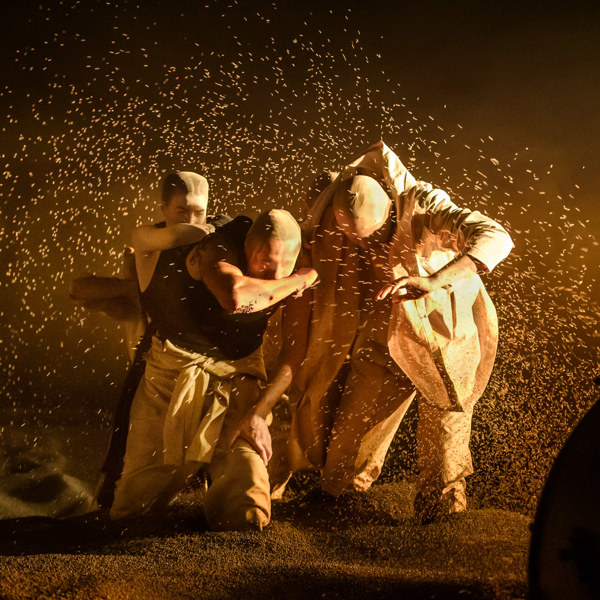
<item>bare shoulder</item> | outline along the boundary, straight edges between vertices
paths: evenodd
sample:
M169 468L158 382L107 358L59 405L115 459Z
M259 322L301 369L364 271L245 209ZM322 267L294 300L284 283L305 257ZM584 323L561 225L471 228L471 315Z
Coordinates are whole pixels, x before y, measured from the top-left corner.
M225 263L237 266L240 262L236 249L232 243L225 237L216 233L208 236L195 245L190 251L186 259L186 266L191 277L197 280L202 280L207 272L218 268L220 263Z

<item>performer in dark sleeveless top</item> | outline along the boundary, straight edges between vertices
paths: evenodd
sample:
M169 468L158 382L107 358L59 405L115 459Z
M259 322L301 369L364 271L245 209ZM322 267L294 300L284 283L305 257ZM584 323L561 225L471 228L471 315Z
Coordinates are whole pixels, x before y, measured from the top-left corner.
M132 405L123 474L117 485L110 516L115 519L138 515L150 509L164 506L201 467L207 469L211 482L205 500L206 517L211 529L262 529L270 520L270 493L266 465L269 457L261 440L240 425L259 397L259 381L266 379L260 346L267 320L280 302L312 285L318 277L313 269L300 269L293 274L301 243L299 226L287 211L273 210L260 216L254 225L245 217L236 219L191 248L163 251L142 293L142 302L156 330L147 359L145 373Z
M149 315L143 303L136 280L136 294L140 299L142 314L144 318L145 326L143 333L135 347L131 365L122 386L113 421L113 427L107 452L101 471L101 478L96 493L96 501L100 508L109 509L113 501L115 485L121 474L123 467L123 458L125 453L129 419L131 406L134 396L145 370L145 355L150 350L152 337L156 333L154 323L149 321ZM229 216L222 214L208 216L206 220L207 225L217 230L232 220ZM184 248L187 252L194 244L186 244L175 248L162 250L160 254L178 251ZM157 229L163 229L170 226L165 220L152 226ZM178 243L176 238L172 243ZM189 232L182 232L187 236Z
M183 245L189 246L230 221L230 217L223 215L206 216L209 183L202 175L187 171L179 171L166 174L161 187L162 202L160 208L165 220L151 225L142 225L135 230L132 241L133 246L126 255L124 279L91 277L78 278L71 284L71 296L83 306L100 310L125 324L125 335L130 351L135 347L132 357L132 363L122 387L115 413L112 432L96 493L96 502L102 508L108 509L112 505L115 485L122 471L126 445L130 408L137 388L145 370L145 355L149 351L154 331L146 313L141 309L139 295L140 273L145 279L151 274L161 252ZM115 306L119 309L116 314L114 310ZM126 293L120 290L125 286Z
M220 359L236 359L249 355L261 345L268 318L277 310L277 304L258 312L232 313L222 307L203 281L198 281L192 278L185 266L186 257L192 249L191 245L167 250L162 252L149 285L141 294L142 307L152 323L158 337L163 341L167 339L184 349L205 354ZM248 217L240 216L221 228L213 235L232 246L240 258L242 271L245 267L244 239L253 222Z

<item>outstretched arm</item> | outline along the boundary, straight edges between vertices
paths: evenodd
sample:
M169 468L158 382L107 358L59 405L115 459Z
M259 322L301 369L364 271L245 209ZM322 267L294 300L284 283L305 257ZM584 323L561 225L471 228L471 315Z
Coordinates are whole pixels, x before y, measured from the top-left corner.
M214 231L214 227L210 225L194 225L187 223L178 223L164 227L157 227L153 225L144 225L136 228L132 234L132 245L136 253L159 251L195 243Z
M132 234L132 244L135 255L135 264L140 290L144 292L150 283L160 255L161 251L198 242L215 230L211 225L198 226L187 223L178 223L164 227L158 227L154 225L146 225L136 228Z
M90 301L108 299L119 296L137 294L137 282L134 280L111 277L100 277L93 275L89 275L73 279L70 284L69 293L72 300L80 304L84 304Z
M311 310L311 294L307 292L298 297L287 299L283 307L282 328L283 346L274 372L254 407L250 409L235 429L229 440L230 447L238 437L242 437L252 445L257 451L266 465L272 457L272 448L271 439L266 420L272 409L285 391L298 371L307 351L309 325Z
M273 280L258 279L246 276L235 266L222 262L218 266L218 274L204 281L225 309L235 313L247 313L261 311L277 303L291 295L302 291L313 284L317 278L316 270L311 269L301 269L289 276L281 279Z
M479 212L456 206L450 199L447 193L438 189L417 192L421 197L418 202L425 210L423 227L436 236L443 247L452 248L459 254L467 254L481 265L481 272L486 273L492 271L498 263L508 256L513 247L512 241L507 231L497 222Z
M133 320L139 315L139 309L137 301L138 291L137 283L135 280L110 277L99 277L92 275L76 278L70 283L69 294L72 300L78 305L90 311L104 312L110 317L119 321Z
M485 265L468 255L462 255L453 260L433 274L428 276L418 277L405 276L383 286L375 297L381 301L389 295L393 295L393 302L398 302L419 298L440 288L448 286L459 280L481 272Z
M420 277L410 276L402 277L382 287L376 297L380 300L393 293L395 301L416 299L442 287L448 286L459 280L477 273L488 273L509 254L513 246L512 240L504 228L496 222L478 212L460 208L453 204L447 194L441 190L417 186L406 193L409 204L415 201L424 212L424 218L421 222L422 227L435 235L441 248L452 249L457 253L456 258L432 274Z
M255 406L251 408L240 422L229 439L229 446L233 444L239 436L245 439L257 450L266 466L272 455L272 448L271 439L266 420L274 406L286 390L301 366L307 352L311 307L312 293L308 292L295 295L287 299L283 307L282 322L282 348L275 369ZM300 261L304 269L310 269L310 259L305 254Z

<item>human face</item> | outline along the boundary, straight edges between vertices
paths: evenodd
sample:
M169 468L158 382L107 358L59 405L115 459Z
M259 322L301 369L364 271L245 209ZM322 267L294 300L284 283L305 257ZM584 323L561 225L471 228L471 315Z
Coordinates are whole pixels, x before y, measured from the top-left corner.
M280 279L289 276L293 271L298 256L299 250L298 243L293 241L289 242L284 242L278 239L270 238L261 247L247 253L248 274L252 277L263 279Z
M180 223L188 223L194 225L202 225L206 223L206 212L205 207L198 198L191 197L183 192L175 192L170 197L168 203L163 203L162 208L166 223L168 226Z

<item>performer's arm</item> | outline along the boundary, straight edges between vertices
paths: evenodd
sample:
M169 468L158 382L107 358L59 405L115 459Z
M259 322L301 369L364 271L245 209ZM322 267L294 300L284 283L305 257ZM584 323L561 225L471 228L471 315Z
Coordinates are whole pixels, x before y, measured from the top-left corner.
M262 394L253 412L265 419L269 414L274 406L286 390L298 371L306 354L310 316L310 309L311 294L307 292L296 298L288 298L283 306L282 323L282 336L283 340L282 349L274 372Z
M271 439L266 420L272 409L285 391L298 371L306 355L311 309L311 302L312 294L308 291L298 297L291 297L286 300L283 308L282 323L282 331L283 345L273 374L254 407L249 410L232 434L229 441L230 447L239 436L245 439L257 450L266 466L272 455L272 448Z
M450 285L459 280L477 273L488 273L509 254L513 246L512 240L504 228L496 222L478 212L460 208L453 204L447 194L443 190L415 188L408 193L416 193L422 196L420 202L425 209L425 218L423 226L440 238L441 244L458 252L458 256L436 272L424 277L402 277L382 287L376 297L380 300L394 293L394 302L418 298L438 289Z
M134 280L111 277L100 277L92 275L77 278L71 281L69 291L69 295L75 302L83 304L90 301L108 299L113 298L118 296L133 295L137 294L137 282Z
M187 258L188 271L193 278L202 280L224 309L233 313L245 313L258 312L275 304L287 297L311 286L318 278L315 269L303 268L287 277L279 279L258 279L244 275L237 265L238 259L234 251L227 247L221 240L216 239L204 244L196 245Z
M76 304L90 311L101 312L118 321L127 321L135 319L140 311L137 302L138 289L136 280L124 279L112 277L99 277L92 275L74 279L70 284L69 295Z
M434 188L426 193L423 200L425 211L424 227L440 238L441 242L448 247L453 246L458 253L467 254L479 262L484 273L491 272L500 261L507 257L513 247L512 241L507 231L497 222L479 212L456 206L445 192Z
M153 225L146 225L136 228L132 234L132 245L134 250L136 271L140 290L145 291L151 280L161 252L168 249L193 244L205 238L208 234L213 232L214 228L210 225L194 225L187 223L179 223L163 227L157 227Z
M432 275L421 277L402 277L382 287L376 296L379 301L391 294L394 295L393 302L399 302L419 298L440 288L448 286L461 279L479 273L486 265L466 254L464 254L451 261Z
M156 227L153 225L145 225L135 228L132 234L132 245L136 253L159 251L195 243L214 231L214 227L208 224L202 225L194 225L187 223L179 223L163 227Z

